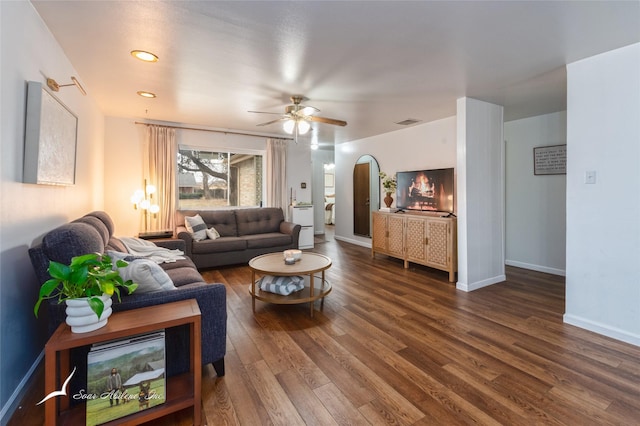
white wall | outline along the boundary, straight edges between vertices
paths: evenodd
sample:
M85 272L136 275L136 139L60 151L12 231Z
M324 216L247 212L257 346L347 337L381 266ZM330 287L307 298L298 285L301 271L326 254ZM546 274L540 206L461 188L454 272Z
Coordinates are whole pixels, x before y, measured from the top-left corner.
M112 217L116 225L116 234L120 236L135 236L141 229L141 216L139 211L133 209L130 198L134 191L142 188L144 178L143 173L143 158L145 125L135 125L135 120L130 118L107 117L105 121L105 144L107 152L105 159L105 209ZM195 130L176 130L176 137L178 144L204 148L238 150L266 150L266 138ZM311 163L311 151L308 144L290 142L287 152L287 188L294 188L298 201L310 202L312 182ZM157 123L160 124L193 127L193 125L177 123ZM299 187L302 182L307 184L306 190Z
M635 344L640 344L640 43L568 64L567 69L568 90L567 101L567 142L568 148L567 209L566 309L565 322ZM596 171L596 184L584 184L586 171Z
M0 6L0 30L2 77L0 81L0 106L1 110L0 141L2 147L0 159L1 180L0 251L0 423L4 424L18 402L26 381L36 365L46 340L46 325L43 315L38 321L33 314L33 307L39 287L28 256L28 248L37 243L46 232L70 220L103 206L103 147L104 119L91 97L91 87L85 87L89 95L84 98L74 86L63 88L54 95L78 116L76 184L71 186L57 186L22 184L26 89L26 81L38 81L46 85L46 77L53 77L60 84L71 83L70 76L76 76L82 83L82 76L76 72L60 47L29 2L15 2L1 1Z
M458 277L457 288L466 291L470 291L505 280L504 257L504 180L503 131L503 107L469 98L462 98L457 100L457 157L458 241Z
M533 166L533 147L566 144L566 112L558 112L504 123L506 166L505 174L506 188L506 264L558 275L565 275L566 227L566 175L534 175Z
M372 137L337 145L335 149L336 178L336 215L335 238L341 240L368 247L372 246L370 238L353 235L353 172L355 164L360 156L368 154L376 158L380 166L380 170L392 175L399 171L455 167L456 161L456 117L450 117L444 119Z

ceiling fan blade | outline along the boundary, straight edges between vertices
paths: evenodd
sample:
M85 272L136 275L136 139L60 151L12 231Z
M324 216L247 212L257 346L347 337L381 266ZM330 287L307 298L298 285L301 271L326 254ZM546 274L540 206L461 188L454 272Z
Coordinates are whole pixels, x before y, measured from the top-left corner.
M250 113L267 114L278 115L282 115L282 113L271 112L257 111L246 111Z
M346 126L347 122L345 121L329 118L317 116L308 116L307 119L311 121L341 126Z
M263 123L257 124L257 126L264 126L268 125L281 121L285 119L285 117L284 117L274 120Z
M317 107L301 105L299 107L299 111L304 115L311 115L321 111Z

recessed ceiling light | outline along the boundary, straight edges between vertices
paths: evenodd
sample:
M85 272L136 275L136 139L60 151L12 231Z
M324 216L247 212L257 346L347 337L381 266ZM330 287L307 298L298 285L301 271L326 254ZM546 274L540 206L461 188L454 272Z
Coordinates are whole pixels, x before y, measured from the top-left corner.
M151 92L142 91L138 91L137 94L140 96L148 98L155 98L156 96L157 95Z
M156 62L159 60L158 56L150 52L139 50L133 50L130 54L140 60L147 62Z

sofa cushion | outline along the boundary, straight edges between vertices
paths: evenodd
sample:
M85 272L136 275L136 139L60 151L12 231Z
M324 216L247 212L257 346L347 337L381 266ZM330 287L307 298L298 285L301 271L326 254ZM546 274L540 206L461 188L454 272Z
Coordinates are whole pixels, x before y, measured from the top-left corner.
M139 294L150 293L160 291L174 290L177 288L168 274L157 264L153 260L137 258L130 261L127 266L118 269L123 280L130 280L139 285L135 292Z
M220 235L218 231L213 227L212 227L206 230L206 232L207 238L212 239L216 239L220 237Z
M169 269L165 271L170 278L173 283L176 287L180 287L185 285L203 281L201 274L195 269L191 267L181 267L179 268L175 268Z
M192 260L189 258L185 258L185 259L174 261L176 262L165 262L160 264L161 267L166 271L171 270L169 269L174 269L186 267L196 269L196 267Z
M118 238L116 237L111 237L108 242L105 248L105 251L114 251L127 253L127 249L123 242Z
M187 216L184 218L185 222L185 226L192 237L196 241L203 240L207 238L206 229L207 231L207 226L202 218L198 213L194 216Z
M240 236L275 232L279 232L280 225L284 218L283 210L279 208L255 208L253 209L240 209L236 210L236 215L238 226L238 235Z
M246 239L238 237L223 237L213 240L209 239L193 243L192 252L194 254L202 254L226 252L243 250L247 249L247 243Z
M63 225L51 231L43 237L42 244L42 250L47 259L68 265L73 257L91 253L102 253L104 248L102 236L94 227L85 223L76 222Z
M222 210L218 211L202 211L201 214L208 228L215 227L221 237L234 237L238 236L235 212L234 210Z
M247 242L247 248L251 249L254 248L264 248L291 245L291 235L279 233L267 233L265 234L260 234L250 235L244 236Z
M92 216L84 216L71 222L72 223L85 223L93 228L99 233L102 238L103 246L106 246L110 239L111 235L107 227L99 218Z

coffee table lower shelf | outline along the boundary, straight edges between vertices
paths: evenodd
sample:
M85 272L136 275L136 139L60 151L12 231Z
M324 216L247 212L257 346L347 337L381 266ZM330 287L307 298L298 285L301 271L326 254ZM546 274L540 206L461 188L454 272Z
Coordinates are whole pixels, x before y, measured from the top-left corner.
M309 276L305 276L305 288L286 296L264 291L259 289L259 279L255 283L255 295L253 290L254 286L249 284L249 293L253 298L267 303L280 304L297 304L309 302L313 304L316 300L321 299L321 309L323 308L324 298L331 292L332 287L329 281L325 279L323 281L322 276L314 276L314 291L311 295L310 280Z

